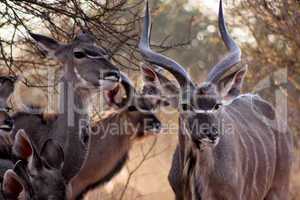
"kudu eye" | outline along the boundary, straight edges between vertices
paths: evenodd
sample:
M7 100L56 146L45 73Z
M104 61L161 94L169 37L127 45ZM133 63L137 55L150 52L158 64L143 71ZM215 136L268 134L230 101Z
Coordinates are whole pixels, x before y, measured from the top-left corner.
M85 52L81 51L74 51L74 55L77 59L81 59L85 57L86 57L86 56Z
M96 52L88 50L85 50L86 54L91 57L101 57L99 56L101 55Z
M93 51L86 49L85 50L86 56L92 59L104 59L108 58L108 55L103 53L104 54L98 53L100 52Z
M214 107L213 109L215 110L219 110L222 105L221 103L217 103Z
M137 111L137 108L134 106L129 106L128 109L129 112L132 112Z
M90 135L89 136L90 132L90 130L89 132L90 128L89 125L87 125L81 128L80 137L81 140L84 145L87 145L89 141Z

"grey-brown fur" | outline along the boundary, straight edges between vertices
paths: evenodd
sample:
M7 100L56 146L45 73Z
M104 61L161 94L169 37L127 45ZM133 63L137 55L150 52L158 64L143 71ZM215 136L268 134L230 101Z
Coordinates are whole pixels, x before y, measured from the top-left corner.
M142 130L144 120L156 120L155 123L159 123L155 117L150 115L148 116L141 113L135 113L136 117L129 116L134 113L128 113L128 111L124 111L121 113L114 113L97 123L94 129L108 130L107 128L112 126L112 130L118 126L119 131L106 133L106 131L101 131L91 135L91 141L89 149L89 154L85 165L79 174L72 181L73 194L75 197L84 192L96 183L101 184L109 180L119 171L115 169L120 170L125 163L130 149L134 140L147 134L147 130ZM106 175L110 175L109 179ZM137 131L132 129L139 129Z
M0 137L5 135L9 132L10 132L13 127L13 122L10 117L8 112L9 110L8 106L8 102L9 98L14 91L15 81L16 83L16 78L8 76L0 76ZM3 141L0 139L0 155L3 144L4 145L1 141ZM4 138L3 140L4 142L8 140Z
M132 99L132 103L125 109L121 111L115 111L99 121L92 127L91 142L89 147L89 151L86 162L79 174L72 181L73 197L70 199L82 199L85 193L91 189L104 183L109 180L122 169L125 164L130 150L134 141L140 138L146 137L148 134L152 134L158 132L161 126L160 122L152 111L151 109L156 106L156 102L149 99L143 95L147 95L149 91L143 90L143 94L140 97L136 92ZM139 105L143 105L142 109L146 112L139 110Z
M180 140L180 144L177 148L173 158L172 167L169 176L170 183L176 195L176 199L193 199L190 192L194 189L195 199L248 199L252 200L263 199L288 199L286 191L288 191L289 185L289 177L292 161L292 141L291 134L287 132L281 132L276 125L277 121L273 121L275 127L270 127L270 120L269 115L273 115L274 111L270 105L266 104L266 107L260 106L263 104L252 104L253 100L261 101L264 105L265 101L259 100L257 96L251 95L235 99L232 104L222 108L222 116L225 123L235 126L230 133L224 132L220 138L220 142L216 147L212 146L205 147L200 152L184 135L184 128L181 127ZM265 116L255 112L254 108L258 110L269 110L269 114ZM194 159L194 165L190 164ZM183 170L189 167L193 169ZM261 118L266 118L266 122ZM186 187L186 191L181 189Z
M285 125L275 114L274 109L268 103L257 96L251 94L247 95L239 95L247 67L238 65L241 60L241 50L229 34L226 27L223 14L222 0L221 0L219 12L219 26L222 38L229 51L220 62L215 65L209 73L206 82L198 86L191 79L189 75L182 66L173 60L151 50L149 42L151 26L148 4L144 21L144 28L139 47L144 58L155 66L160 66L172 73L177 80L181 88L179 107L180 111L179 126L179 143L174 156L169 178L170 183L174 191L177 200L218 200L222 199L231 200L267 200L288 199L288 195L292 162L292 154L293 148L292 137L287 128L281 128Z
M65 191L68 187L69 182L80 170L85 160L87 153L89 141L89 133L81 131L80 122L82 120L88 121L86 109L90 89L108 89L115 86L119 79L119 71L106 59L104 51L95 45L95 42L89 34L82 33L72 42L68 44L63 44L53 39L42 35L30 33L43 52L59 61L63 66L64 71L60 86L60 103L61 109L54 119L49 120L42 115L36 114L32 114L29 108L29 113L18 113L14 115L15 125L12 138L16 141L16 135L20 129L25 130L32 145L36 152L43 152L44 146L50 140L54 142L58 147L62 149L55 159L62 159L63 161L56 171L49 173L47 171L37 170L36 177L43 176L43 181L38 181L38 179L29 179L24 183L31 185L33 196L40 200L49 197L49 191L54 199L66 199ZM56 190L56 185L61 185L59 190ZM13 154L17 154L15 148L13 148ZM23 173L24 177L29 174ZM79 111L75 110L75 106Z
M7 76L0 76L0 159L0 179L2 179L4 174L5 171L13 167L13 162L11 162L11 150L10 146L11 147L13 143L12 139L10 137L10 131L12 130L13 126L13 122L8 112L8 100L14 90L15 83L17 79L15 77ZM2 184L2 180L0 181Z
M21 129L16 135L13 146L14 155L21 159L7 169L4 174L1 186L2 195L8 200L17 200L15 199L23 200L66 199L69 192L68 186L65 182L64 178L62 175L62 170L64 159L63 148L53 140L49 139L43 144L41 150L37 151L30 140L27 134Z

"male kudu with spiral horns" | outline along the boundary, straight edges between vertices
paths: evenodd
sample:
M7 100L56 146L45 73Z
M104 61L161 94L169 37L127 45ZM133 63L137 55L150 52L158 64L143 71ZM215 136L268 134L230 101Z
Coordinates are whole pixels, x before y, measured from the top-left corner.
M198 200L202 199L215 200L278 200L288 199L289 180L292 162L292 136L287 130L280 129L281 122L277 118L274 110L270 104L254 94L240 95L243 79L247 69L239 64L241 60L241 50L229 34L224 21L222 1L220 1L219 14L219 27L223 41L229 50L228 54L212 68L206 81L198 86L194 83L184 68L173 60L150 49L150 36L151 24L148 3L144 20L144 27L139 46L143 58L155 67L159 66L170 72L176 79L180 86L179 119L179 143L174 156L171 170L169 176L169 180L178 200Z

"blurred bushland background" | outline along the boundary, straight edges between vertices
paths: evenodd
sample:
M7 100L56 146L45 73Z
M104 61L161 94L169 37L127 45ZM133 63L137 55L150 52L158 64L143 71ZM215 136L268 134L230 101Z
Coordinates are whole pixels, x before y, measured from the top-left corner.
M130 76L138 88L142 85L141 76L139 67L145 64L138 53L137 44L141 30L141 25L143 14L144 0L0 0L0 75L8 74L21 76L15 95L11 101L15 110L24 110L24 105L20 104L20 99L27 104L36 104L47 108L48 113L55 111L55 101L49 102L49 98L56 93L57 76L48 76L60 72L60 66L51 60L46 58L36 47L29 38L28 31L45 34L63 42L67 42L73 39L80 30L90 31L97 39L97 44L106 49L112 61ZM242 48L243 56L242 64L247 65L249 69L244 86L244 92L252 92L257 93L272 102L281 116L285 118L293 134L296 148L295 153L295 162L292 180L291 194L293 200L300 199L299 143L300 119L300 1L296 0L224 0L227 24L232 35ZM222 57L226 50L219 36L217 22L218 0L149 0L153 16L152 43L153 47L178 61L185 66L195 80L203 81L210 67ZM163 134L157 137L151 137L134 145L130 155L130 161L117 177L106 185L89 193L86 199L120 200L145 199L173 199L173 194L168 184L167 177L171 162L172 155L177 142L176 126L174 130L164 131L172 134ZM99 102L102 98L100 94L95 96L95 100L91 110L91 118L99 118L104 111L100 109ZM159 113L164 123L177 124L177 116L173 114ZM286 105L287 110L281 108Z

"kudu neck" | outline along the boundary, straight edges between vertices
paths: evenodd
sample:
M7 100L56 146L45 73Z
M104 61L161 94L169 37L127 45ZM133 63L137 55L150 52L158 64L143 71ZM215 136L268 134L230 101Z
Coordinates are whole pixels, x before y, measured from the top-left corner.
M184 187L184 199L195 200L204 198L201 196L202 192L207 190L207 185L209 184L208 180L210 180L210 175L214 170L213 149L209 147L201 150L195 148L192 143L190 143L185 146L184 153L183 183Z
M203 190L208 186L203 183L204 180L209 180L209 177L214 170L214 155L215 147L211 146L212 145L207 146L203 145L198 147L191 139L188 135L189 134L184 127L184 121L181 116L179 121L180 127L179 140L179 144L180 152L183 164L183 172L182 177L184 188L184 199L194 200L201 199L200 192L198 189Z
M86 111L88 102L90 97L88 92L83 90L84 89L77 88L75 80L71 80L65 79L63 78L61 82L60 91L61 91L60 100L60 106L63 106L65 112L67 108L71 108L73 109L75 113L79 111L79 113L86 114L85 111Z
M0 98L0 109L6 108L7 106L7 104L6 99Z
M137 134L138 128L137 126L136 128L128 115L126 110L120 111L122 112L114 111L109 113L105 116L99 121L94 124L94 127L97 128L97 131L108 131L104 134L109 134L112 136L118 136L118 138L124 141L127 141L123 139L126 138L128 139L128 141Z
M60 110L60 114L56 124L56 127L53 134L60 134L60 137L63 137L64 145L65 160L64 164L63 171L64 178L68 181L72 178L78 173L82 166L85 160L87 149L86 145L81 141L81 126L80 122L88 120L86 100L80 93L76 91L76 86L75 81L63 78L60 84Z

